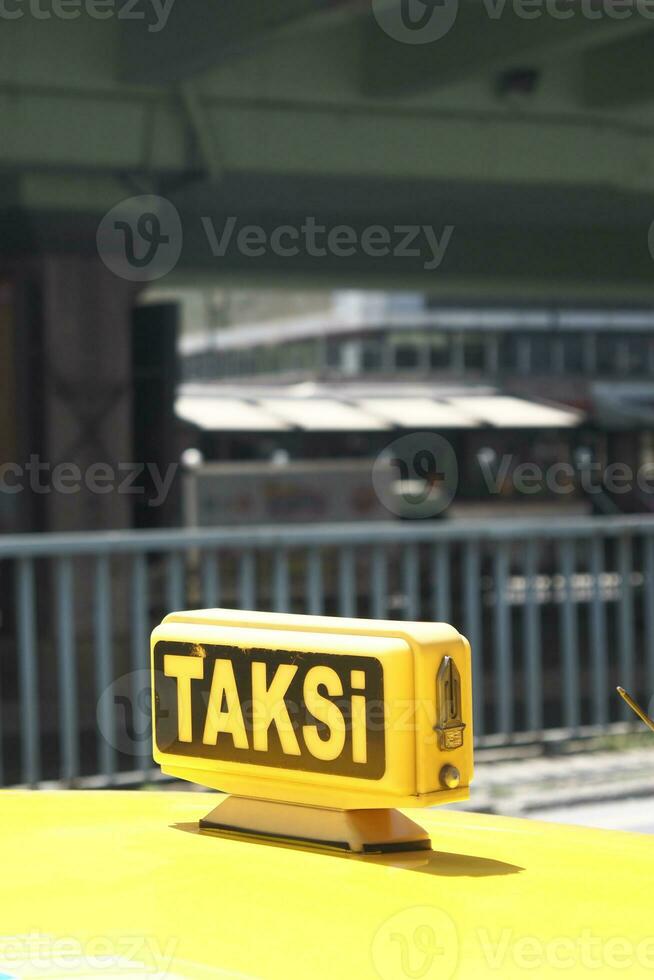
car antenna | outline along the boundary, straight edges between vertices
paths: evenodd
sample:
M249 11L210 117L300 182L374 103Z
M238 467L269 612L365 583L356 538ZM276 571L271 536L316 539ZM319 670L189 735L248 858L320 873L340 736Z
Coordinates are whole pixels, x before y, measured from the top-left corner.
M622 687L618 686L617 689L618 693L629 706L647 726L650 730L654 732L654 721Z

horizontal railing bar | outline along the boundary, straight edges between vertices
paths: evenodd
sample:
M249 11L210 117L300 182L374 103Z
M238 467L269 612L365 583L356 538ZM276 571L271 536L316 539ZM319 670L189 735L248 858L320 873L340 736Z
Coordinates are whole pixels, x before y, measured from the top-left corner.
M442 541L472 541L523 540L531 535L540 539L612 537L633 534L654 535L654 517L588 517L587 518L499 520L472 519L464 521L419 522L372 522L364 524L259 525L237 528L180 529L160 531L124 531L10 535L0 536L0 558L64 556L106 553L162 552L190 549L209 550L217 548L268 548L310 545L367 544Z

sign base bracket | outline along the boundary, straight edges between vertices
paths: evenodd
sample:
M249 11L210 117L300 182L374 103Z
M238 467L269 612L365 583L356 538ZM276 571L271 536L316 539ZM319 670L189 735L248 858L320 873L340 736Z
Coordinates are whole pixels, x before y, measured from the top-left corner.
M312 806L275 802L233 795L226 798L199 822L201 832L213 833L223 836L340 851L344 853L373 854L431 850L431 841L427 832L397 809L363 809L343 810Z

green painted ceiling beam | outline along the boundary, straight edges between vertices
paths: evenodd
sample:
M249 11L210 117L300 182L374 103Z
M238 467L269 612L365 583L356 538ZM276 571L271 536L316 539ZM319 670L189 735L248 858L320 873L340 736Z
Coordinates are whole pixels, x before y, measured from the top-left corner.
M583 59L583 93L586 106L595 109L613 109L625 106L642 104L654 99L654 27L640 35L604 44L585 53Z
M324 0L201 0L169 0L170 6L164 28L157 30L143 20L125 20L121 22L120 78L127 83L148 84L166 84L187 79L231 57L239 57L279 30L317 16L328 6Z
M409 93L437 90L471 78L482 78L509 67L523 69L577 53L600 44L650 32L654 24L654 19L645 19L632 10L629 19L616 20L606 15L591 20L582 13L582 4L562 1L556 9L572 16L559 18L548 14L545 3L524 0L524 14L522 0L441 0L446 9L454 5L457 11L453 25L444 36L430 43L419 44L401 43L380 28L372 14L362 24L362 64L361 85L363 93L375 97L401 96ZM389 5L399 6L401 0L388 0Z
M233 6L212 1L224 17L231 11L222 43L207 29L201 46L186 45L175 29L142 61L152 75L127 83L122 73L126 26L117 21L17 21L3 24L0 33L0 217L3 250L94 250L98 220L117 201L142 193L160 193L174 202L184 221L184 250L176 273L263 280L391 285L428 289L442 295L553 296L642 299L654 291L654 263L648 250L648 229L654 218L654 106L643 103L635 113L623 105L587 108L581 81L597 100L609 100L596 78L604 65L628 62L642 74L650 28L631 25L630 49L621 23L610 24L601 38L605 62L596 47L602 29L538 36L543 81L533 99L509 105L498 99L484 67L496 63L488 41L506 35L502 58L517 45L511 22L485 24L486 32L469 33L447 54L440 41L431 53L433 73L421 81L419 46L394 44L387 66L388 92L361 93L363 72L370 69L360 6L345 4L333 11L298 0L284 8L286 21L273 23L283 5L272 5L255 24ZM229 214L269 229L313 215L330 224L363 226L419 223L455 226L452 244L437 274L390 256L381 263L365 257L289 262L269 254L257 262L237 253L216 264L202 235L201 215L224 221ZM174 80L160 80L173 62ZM400 94L406 80L412 95ZM537 51L528 44L520 55Z
M552 116L508 115L504 112L440 111L422 107L377 109L356 103L344 106L268 100L251 100L198 96L204 126L215 140L224 172L315 177L358 177L425 180L463 180L517 184L608 186L636 190L654 191L654 129L616 120L601 121L581 114ZM3 98L0 86L0 131L11 132L11 139L0 142L0 167L26 172L55 173L83 171L149 174L153 180L189 177L198 172L197 161L189 149L187 114L177 93L162 93L156 96L126 93L108 99L101 94L23 89L11 98Z

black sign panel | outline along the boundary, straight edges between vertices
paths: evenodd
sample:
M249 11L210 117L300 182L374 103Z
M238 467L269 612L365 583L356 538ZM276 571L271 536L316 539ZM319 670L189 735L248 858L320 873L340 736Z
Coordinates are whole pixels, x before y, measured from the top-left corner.
M245 649L187 642L159 641L154 650L155 735L160 752L183 756L252 764L374 780L382 777L385 770L385 737L383 667L378 659L360 656L285 650Z

